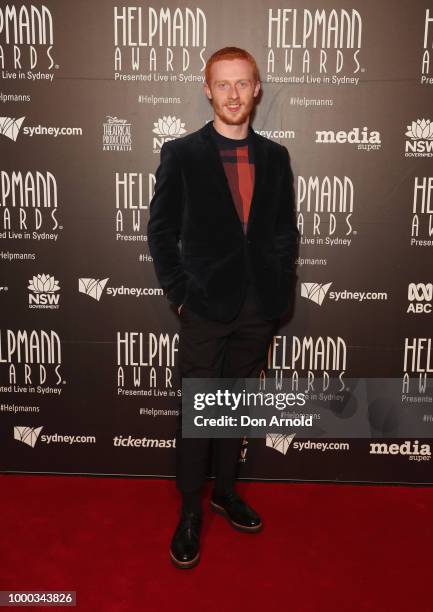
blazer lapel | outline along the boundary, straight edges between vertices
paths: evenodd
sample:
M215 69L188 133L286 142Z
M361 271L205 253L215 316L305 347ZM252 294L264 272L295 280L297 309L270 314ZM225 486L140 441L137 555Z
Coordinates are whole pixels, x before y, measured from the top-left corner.
M215 177L216 186L220 189L224 200L230 208L239 227L243 235L242 225L237 212L231 193L229 185L217 146L213 140L211 134L211 126L212 122L208 122L202 129L202 134L206 149L205 158L209 159L211 170L211 175ZM261 199L263 195L266 155L264 149L258 137L250 125L249 129L252 134L252 138L255 166L255 177L251 205L248 219L246 235L249 234L251 224L256 214Z
M241 228L241 224L237 214L227 179L221 159L218 148L211 135L211 122L208 122L203 129L203 133L205 148L203 159L207 162L209 162L209 176L213 177L216 189L220 190L224 202L233 212Z

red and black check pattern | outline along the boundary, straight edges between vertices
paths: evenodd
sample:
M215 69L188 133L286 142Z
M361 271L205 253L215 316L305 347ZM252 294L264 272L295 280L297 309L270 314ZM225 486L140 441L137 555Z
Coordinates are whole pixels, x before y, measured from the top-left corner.
M223 136L213 129L214 137L218 147L236 210L241 221L244 233L246 233L254 186L255 172L255 166L253 156L252 145L250 137L240 140L230 139Z

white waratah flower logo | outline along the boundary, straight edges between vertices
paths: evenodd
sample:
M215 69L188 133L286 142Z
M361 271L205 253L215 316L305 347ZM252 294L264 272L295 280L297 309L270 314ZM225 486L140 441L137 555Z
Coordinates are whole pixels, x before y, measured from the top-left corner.
M60 290L58 282L54 277L47 274L39 274L33 277L29 282L28 289L33 291L36 293L53 293L56 291Z
M182 134L186 133L185 127L185 123L182 123L180 119L173 116L164 116L154 123L154 127L153 132L160 136L178 136Z
M433 140L433 123L428 119L418 119L417 121L413 121L411 124L407 126L408 130L405 135L413 139L418 140L420 139L425 140Z

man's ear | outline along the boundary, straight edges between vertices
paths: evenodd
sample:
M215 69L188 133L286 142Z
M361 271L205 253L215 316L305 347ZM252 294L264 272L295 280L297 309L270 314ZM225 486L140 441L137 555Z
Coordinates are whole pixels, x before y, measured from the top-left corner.
M254 88L253 97L257 97L258 93L259 93L260 89L261 86L260 81L257 81Z
M204 83L204 87L205 93L209 100L212 100L212 94L210 89L206 81Z

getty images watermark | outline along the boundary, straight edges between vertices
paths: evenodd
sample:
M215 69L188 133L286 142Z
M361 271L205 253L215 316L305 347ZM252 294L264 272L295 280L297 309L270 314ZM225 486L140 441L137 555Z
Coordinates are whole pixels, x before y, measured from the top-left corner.
M206 409L207 417L202 414L194 415L194 425L198 427L238 427L266 427L299 427L303 426L311 427L313 423L313 417L302 414L284 417L280 415L268 413L264 416L258 416L259 412L258 408L269 408L281 411L296 406L305 406L306 402L305 393L280 393L248 392L244 389L240 392L234 392L227 389L218 389L214 392L195 392L193 399L193 410L202 411ZM209 416L209 408L219 410L224 409L232 411L232 415L222 414L218 416ZM254 409L255 417L244 411L250 407ZM238 416L232 416L235 410Z
M269 377L265 379L237 378L182 378L182 435L187 438L247 436L253 438L265 438L266 434L295 432L298 438L320 438L433 437L433 379L390 378L386 379L354 378L343 380L341 376L335 377L327 376L320 380L293 378L286 379ZM431 413L431 420L425 417Z

